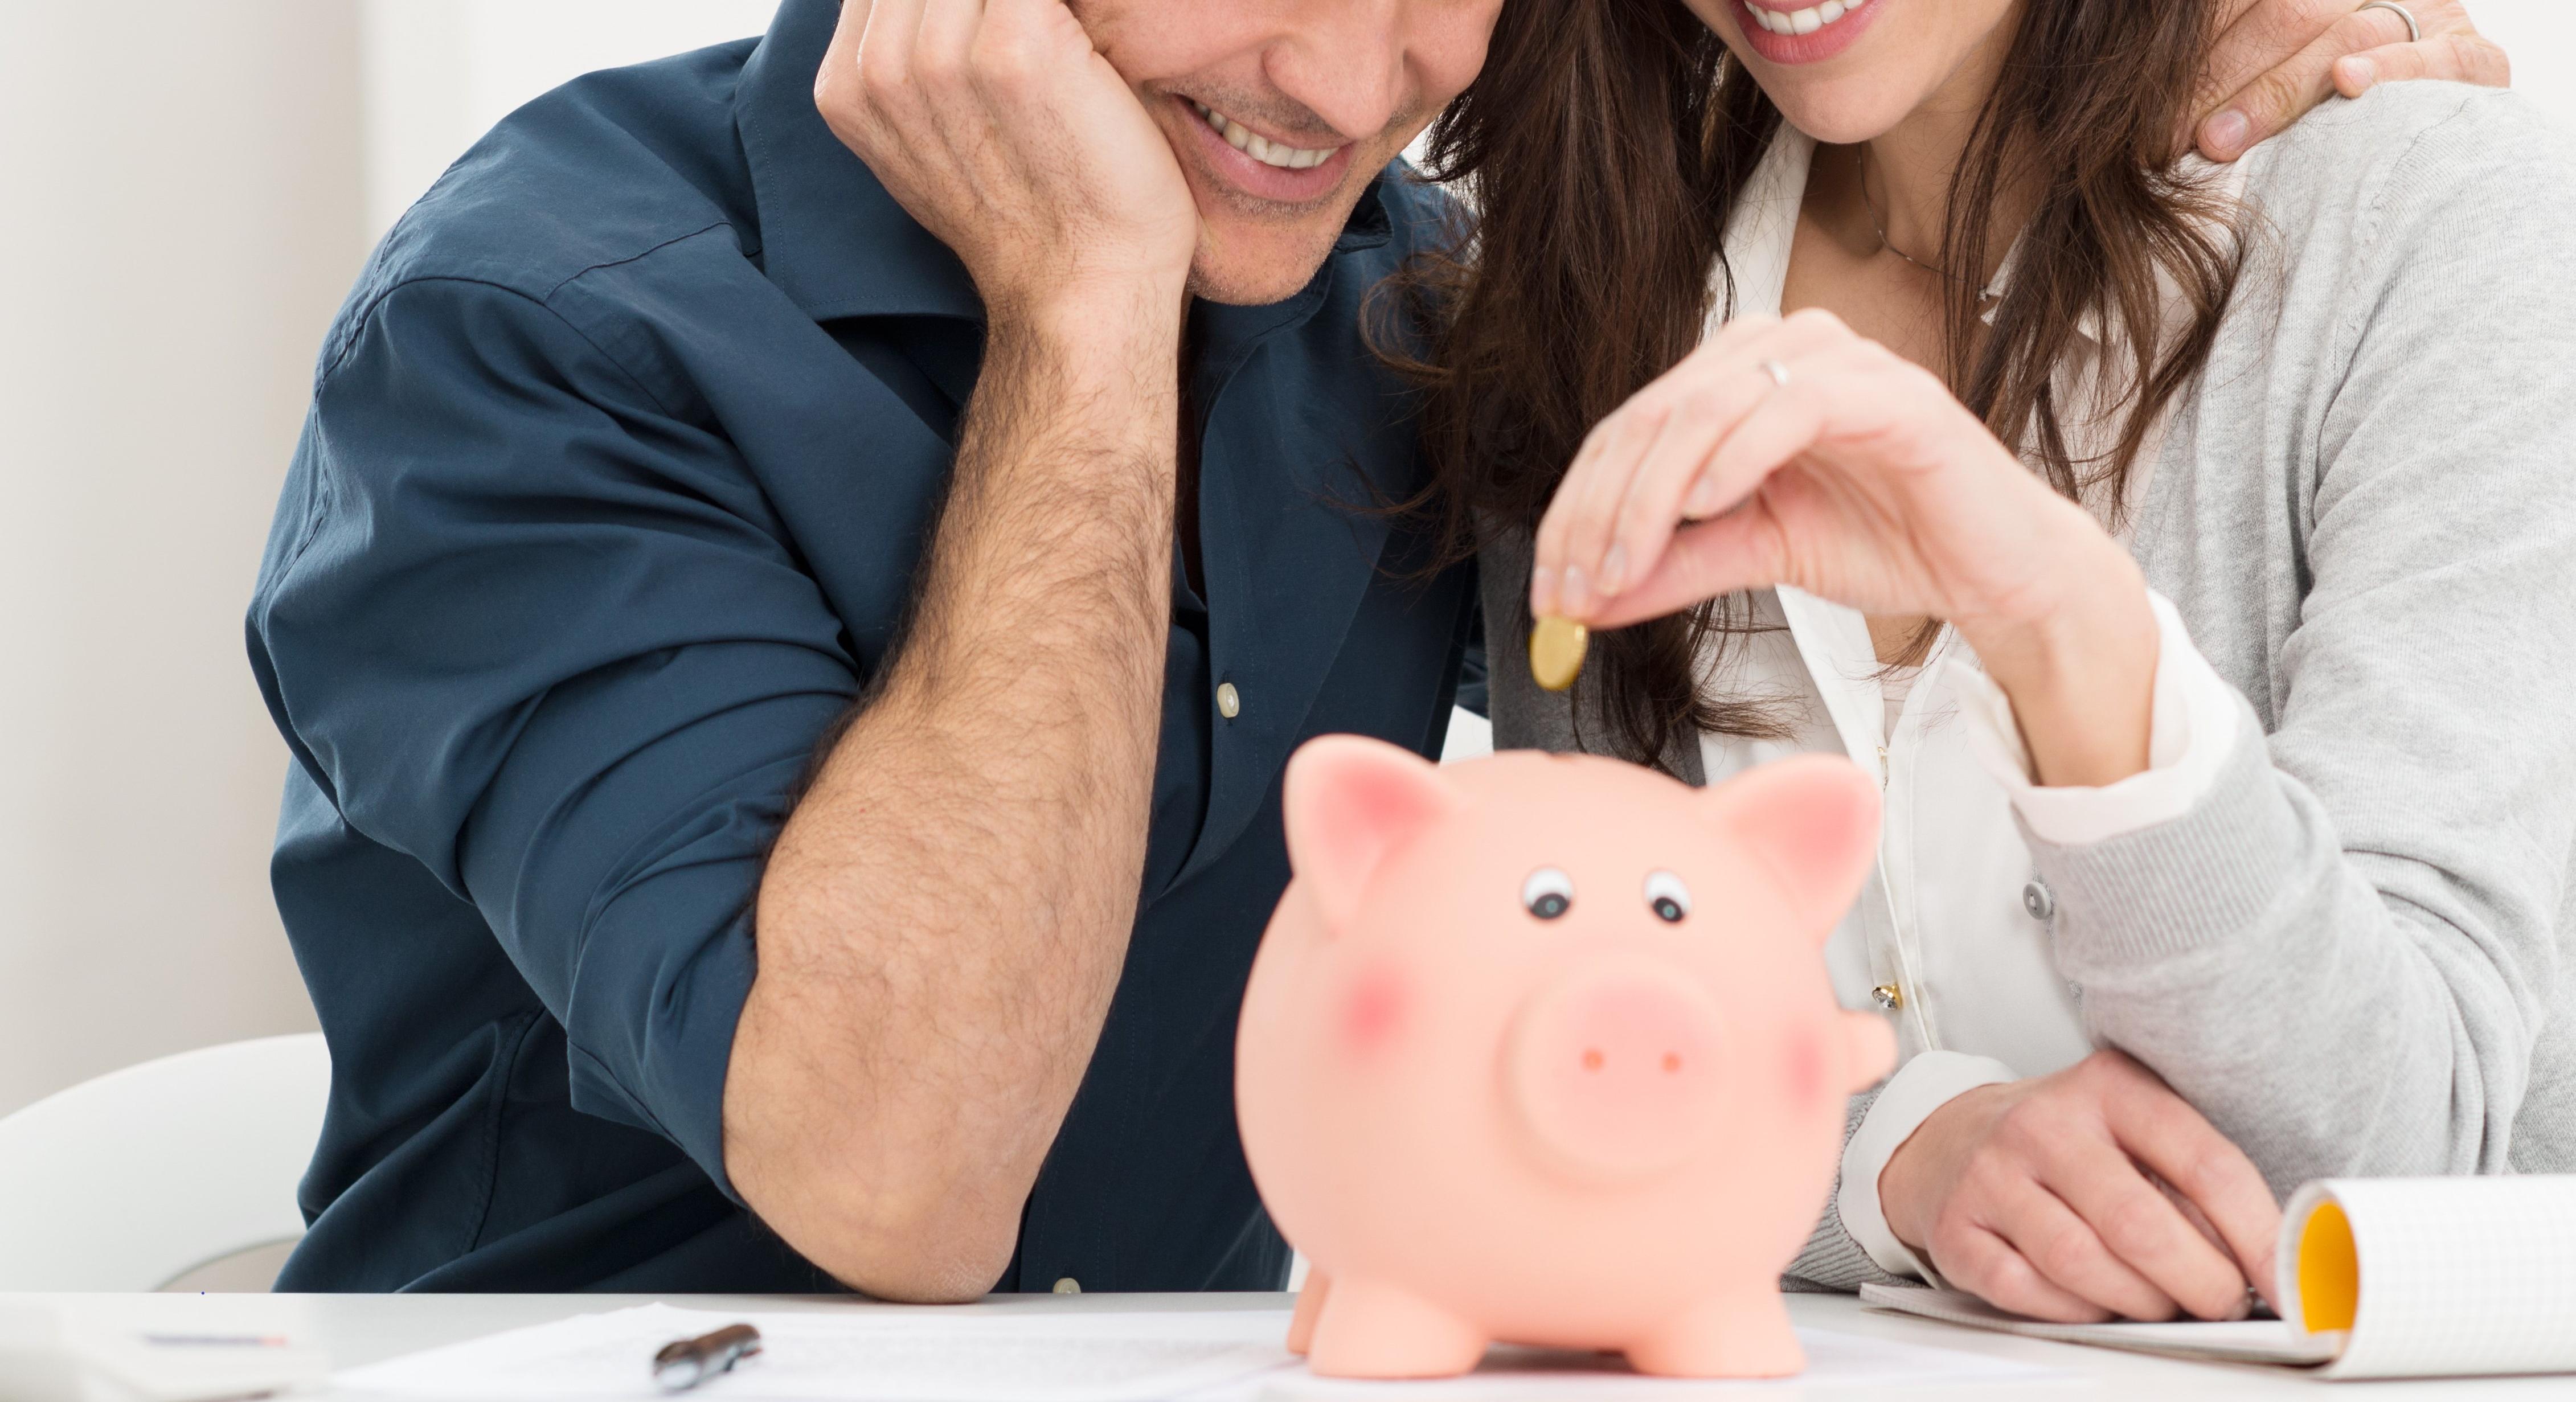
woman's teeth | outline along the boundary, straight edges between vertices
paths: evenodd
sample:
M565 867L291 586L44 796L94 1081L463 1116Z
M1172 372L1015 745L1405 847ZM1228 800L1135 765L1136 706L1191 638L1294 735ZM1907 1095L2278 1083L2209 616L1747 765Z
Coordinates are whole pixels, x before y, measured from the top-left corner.
M1322 164L1341 148L1302 149L1271 142L1205 105L1192 101L1191 105L1206 122L1232 146L1264 164L1285 169L1303 169Z
M1792 11L1781 11L1744 3L1743 8L1757 26L1776 34L1789 35L1809 34L1840 20L1867 1L1861 0L1848 4L1843 0L1824 0L1823 5Z

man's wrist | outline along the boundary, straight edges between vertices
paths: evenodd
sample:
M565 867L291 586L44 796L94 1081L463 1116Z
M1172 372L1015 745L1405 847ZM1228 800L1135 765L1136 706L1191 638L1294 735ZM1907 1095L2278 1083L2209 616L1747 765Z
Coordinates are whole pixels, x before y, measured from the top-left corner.
M1141 369L1150 364L1160 379L1174 384L1187 300L1185 279L1145 274L1095 275L1053 281L1041 288L1006 291L986 298L989 327L996 336L1015 335L1033 347L1062 354L1075 368L1098 369L1135 364Z

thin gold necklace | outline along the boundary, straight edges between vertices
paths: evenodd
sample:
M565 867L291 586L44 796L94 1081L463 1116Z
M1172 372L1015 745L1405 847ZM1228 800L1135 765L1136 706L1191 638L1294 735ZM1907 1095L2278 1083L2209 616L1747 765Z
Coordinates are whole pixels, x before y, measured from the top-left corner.
M1860 156L1860 192L1881 249L1918 268L1964 286L1968 284L1968 280L1946 269L1926 263L1906 253L1890 241L1867 188L1867 179L1869 160L1869 145L1862 142Z

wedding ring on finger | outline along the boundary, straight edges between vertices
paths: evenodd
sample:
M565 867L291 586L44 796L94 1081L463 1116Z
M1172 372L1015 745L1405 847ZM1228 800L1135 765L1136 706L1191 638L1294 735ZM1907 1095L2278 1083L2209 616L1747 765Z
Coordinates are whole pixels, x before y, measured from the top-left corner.
M2410 43L2422 41L2422 33L2419 22L2409 9L2395 0L2366 0L2354 13L2359 13L2374 9L2384 9L2398 14L2407 26Z
M1757 368L1769 377L1776 388L1786 388L1790 382L1790 371L1783 362L1775 358L1766 358L1758 363Z

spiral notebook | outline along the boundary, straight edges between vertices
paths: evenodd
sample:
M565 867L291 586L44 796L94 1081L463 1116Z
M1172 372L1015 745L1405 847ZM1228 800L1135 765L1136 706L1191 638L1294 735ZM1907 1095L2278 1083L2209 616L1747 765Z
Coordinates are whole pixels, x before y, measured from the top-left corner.
M2320 1378L2347 1379L2576 1372L2576 1175L2414 1179L2325 1180L2302 1187L2285 1211L2277 1292L2284 1319L2222 1323L2065 1325L2012 1316L1962 1292L1921 1287L1863 1286L1863 1303L1970 1327L2201 1360L2271 1363L2314 1369Z

